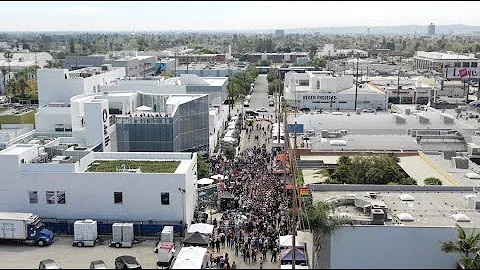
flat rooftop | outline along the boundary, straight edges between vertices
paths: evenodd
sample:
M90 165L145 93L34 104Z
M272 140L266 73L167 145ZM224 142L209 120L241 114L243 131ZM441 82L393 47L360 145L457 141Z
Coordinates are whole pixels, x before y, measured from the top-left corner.
M9 147L1 151L0 150L0 155L11 155L16 156L26 152L32 149L32 147L36 147L36 145L32 144L16 144L14 145Z
M468 222L458 222L463 227L473 227L478 226L480 219L480 211L472 209L468 204L467 198L472 196L477 197L480 201L480 194L473 191L469 192L461 191L450 192L446 191L415 191L401 192L385 191L378 193L378 200L383 201L388 208L388 217L393 219L384 223L387 225L394 225L418 227L454 227L457 221L451 216L455 214L464 214L472 221ZM337 197L348 196L355 196L359 198L366 196L365 192L345 191L324 191L320 192L312 192L313 201L323 201ZM366 219L369 215L363 214L363 209L353 206L340 206L335 208L336 213L344 213ZM400 221L397 215L403 213L407 213L414 217L414 221ZM413 196L413 201L402 201L399 196L407 194Z
M181 162L179 161L146 161L124 160L95 160L92 164L87 170L87 172L120 172L117 170L133 170L140 169L142 173L174 173L177 169Z
M450 53L432 52L419 51L413 56L415 56L437 60L478 60L477 58L466 55L454 53Z

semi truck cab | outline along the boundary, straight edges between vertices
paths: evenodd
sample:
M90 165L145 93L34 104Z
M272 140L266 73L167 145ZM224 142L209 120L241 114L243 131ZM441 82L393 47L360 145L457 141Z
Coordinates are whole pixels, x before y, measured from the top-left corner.
M28 236L26 240L28 242L30 242L39 246L49 245L53 242L54 236L52 231L45 228L43 223L37 218L34 222L28 225L27 226Z

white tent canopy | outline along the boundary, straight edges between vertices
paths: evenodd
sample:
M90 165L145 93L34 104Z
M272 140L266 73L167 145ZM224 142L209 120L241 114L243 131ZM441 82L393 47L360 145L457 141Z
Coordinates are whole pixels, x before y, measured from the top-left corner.
M286 264L288 265L281 265L281 268L279 269L292 269L292 265L290 264ZM295 269L309 269L309 267L307 266L299 265L295 265Z
M232 137L225 137L221 140L224 142L235 143L236 141L236 139Z
M204 185L209 185L213 183L214 181L213 179L207 178L203 178L198 180L197 179L197 184Z
M228 177L220 174L216 174L218 175L214 175L210 177L211 179L218 180L223 180L228 179Z
M470 173L466 173L465 176L470 179L480 179L480 175L476 174L478 173L471 172Z
M280 247L292 247L292 240L293 236L291 235L286 235L284 236L280 236L279 243L280 243ZM304 243L298 241L298 238L296 238L296 247L304 247Z
M144 105L141 106L136 108L137 111L152 111L152 108Z
M187 230L187 233L193 233L198 232L202 234L212 234L214 229L214 226L210 224L202 223L196 223L190 225Z
M199 247L182 247L178 254L174 263L171 269L201 269L203 264L204 258L207 252L207 248Z

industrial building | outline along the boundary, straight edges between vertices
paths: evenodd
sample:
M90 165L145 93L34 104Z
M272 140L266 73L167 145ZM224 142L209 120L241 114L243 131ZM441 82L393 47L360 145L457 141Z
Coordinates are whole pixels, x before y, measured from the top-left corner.
M99 67L105 64L106 56L104 55L90 55L86 56L72 55L68 55L65 57L64 64L64 68L68 69L69 71L90 67Z
M163 59L159 59L159 60L155 62L154 71L155 74L159 74L163 72L172 72L173 75L173 72L176 67L176 60L173 58L165 58Z
M197 63L208 63L225 62L227 58L227 54L177 54L176 57L177 60L180 65L196 62Z
M176 225L176 231L181 232L184 223L190 224L196 203L197 157L196 153L116 153L94 152L92 148L79 147L73 138L59 138L52 140L48 139L36 140L26 144L17 144L0 151L0 170L9 177L2 177L2 189L0 199L0 211L36 213L46 220L46 224L65 225L76 220L93 219L108 226L115 222L133 222L144 227L143 234L159 232L164 224ZM151 162L165 163L165 169L155 169Z
M452 52L443 53L437 52L433 52L417 51L413 58L413 69L420 70L432 70L438 72L440 76L444 76L447 68L478 68L479 59L475 58L474 54L465 55L461 54L457 54Z
M196 63L192 63L176 67L175 76L179 76L183 74L193 74L199 77L227 77L246 70L246 65L237 64L239 65L231 64L232 65L226 64L218 64Z
M393 103L406 104L426 104L430 101L432 101L436 94L433 90L433 86L430 85L423 82L422 79L417 77L415 78L388 76L381 77L379 76L372 77L368 76L368 81L384 90L389 97L389 102Z
M154 71L155 63L158 59L154 56L141 56L135 51L125 51L121 58L108 60L105 63L110 64L114 67L125 67L126 77L143 77L150 76L154 75Z
M296 63L298 58L309 58L309 53L307 52L293 52L289 53L247 53L248 61L252 63L255 63L260 62L263 60L269 61L272 63Z
M357 56L361 58L365 58L368 57L368 52L363 50L355 49L336 49L334 45L335 44L325 44L323 49L321 51L317 52L317 56L318 56L341 57L339 58Z
M446 253L441 250L441 242L448 241L455 241L457 237L456 223L468 231L476 226L480 220L479 208L480 204L480 198L475 187L422 187L406 186L397 188L390 186L378 186L312 185L314 201L330 202L335 206L334 215L351 218L356 226L342 226L331 235L326 236L322 241L322 249L316 256L316 268L344 269L349 268L375 269L392 268L393 261L395 268L412 269L456 269L460 253Z
M357 108L362 109L386 110L388 97L386 93L381 89L371 84L365 83L359 84L357 88L353 83L353 75L336 76L332 71L307 71L303 73L288 72L285 76L284 90L287 106L298 108L308 108L311 110L355 110L355 94L357 91Z

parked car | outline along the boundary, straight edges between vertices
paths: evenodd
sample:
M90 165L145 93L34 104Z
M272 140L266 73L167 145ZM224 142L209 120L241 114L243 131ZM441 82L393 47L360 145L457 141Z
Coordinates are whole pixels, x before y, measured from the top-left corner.
M107 269L107 267L105 263L103 262L105 261L99 260L95 260L90 263L90 269Z
M262 108L257 109L257 112L267 112L267 109L264 107L260 107Z
M135 257L126 255L122 256L120 256L115 259L115 269L142 269L141 265L138 262Z
M310 111L310 109L306 107L304 108L302 108L299 110L305 113L311 112Z
M373 113L376 111L372 108L367 108L369 109L363 109L362 112L367 113Z
M48 259L40 261L38 270L39 269L61 269L57 264L56 262L51 259Z

